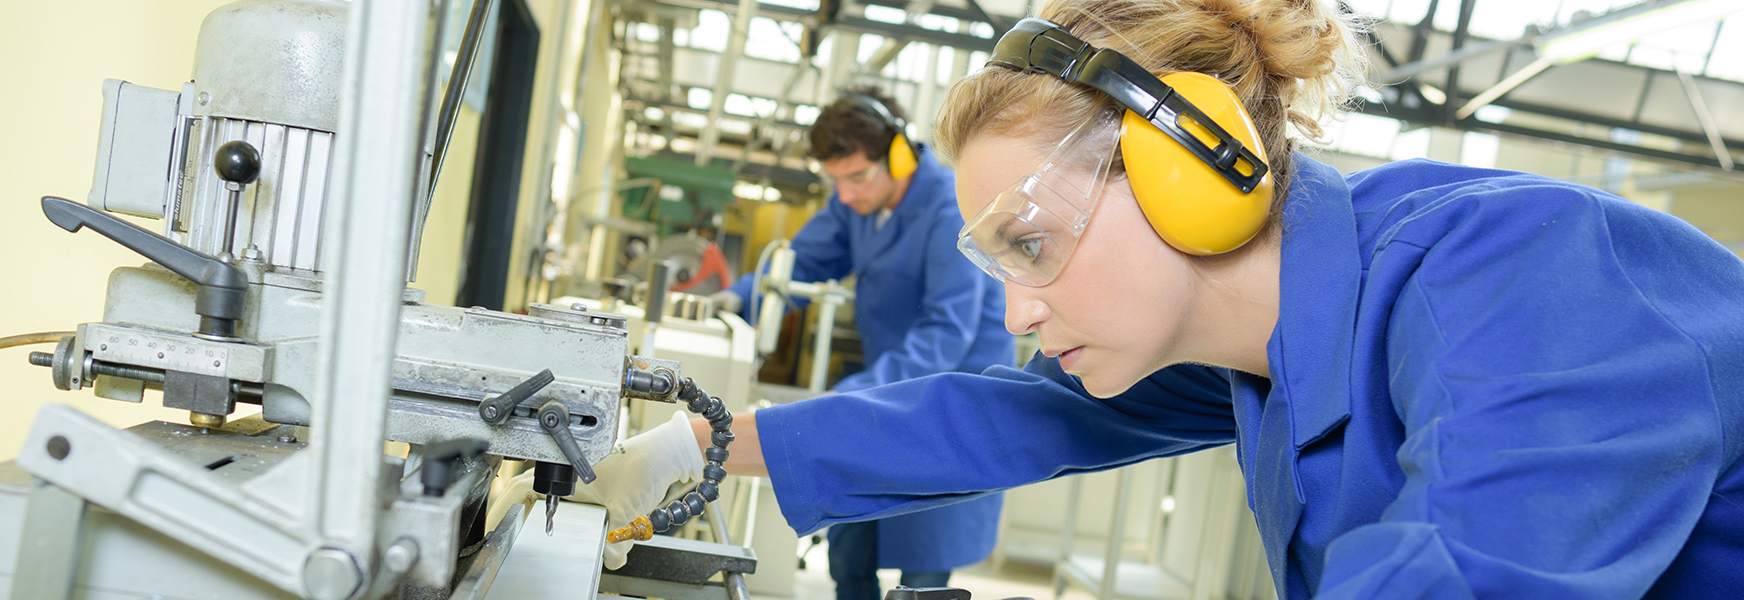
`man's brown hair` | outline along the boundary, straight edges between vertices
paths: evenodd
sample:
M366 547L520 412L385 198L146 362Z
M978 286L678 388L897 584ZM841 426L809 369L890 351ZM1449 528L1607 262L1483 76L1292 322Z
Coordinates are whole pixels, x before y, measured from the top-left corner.
M808 156L821 161L831 160L849 156L862 151L869 161L877 162L886 158L896 131L878 115L871 113L849 96L855 94L870 97L878 101L899 121L907 122L906 113L893 99L874 87L867 86L848 89L843 96L823 109L808 133L810 144Z

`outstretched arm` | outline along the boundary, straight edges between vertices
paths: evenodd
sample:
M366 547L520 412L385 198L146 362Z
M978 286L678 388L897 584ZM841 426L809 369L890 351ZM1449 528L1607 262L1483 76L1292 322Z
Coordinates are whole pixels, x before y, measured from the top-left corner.
M724 465L729 474L745 476L768 477L768 471L764 461L757 430L755 413L734 414L731 429L735 436L734 442L730 444L728 461ZM712 445L712 428L706 420L701 418L695 418L689 421L700 452Z

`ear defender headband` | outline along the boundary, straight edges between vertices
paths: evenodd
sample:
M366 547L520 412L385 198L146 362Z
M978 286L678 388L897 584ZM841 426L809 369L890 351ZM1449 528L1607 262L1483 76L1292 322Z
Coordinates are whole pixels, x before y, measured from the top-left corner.
M1255 236L1267 220L1273 188L1263 149L1251 119L1230 87L1213 77L1197 72L1178 72L1159 78L1116 50L1095 48L1048 20L1031 17L1022 20L999 40L988 63L1027 72L1045 73L1099 90L1126 108L1120 144L1129 181L1140 207L1155 231L1172 247L1192 255L1213 255L1237 249Z
M888 153L888 166L892 177L899 180L909 177L918 169L918 150L906 136L906 123L895 117L883 103L875 98L862 94L849 93L842 96L864 111L876 117L894 133Z

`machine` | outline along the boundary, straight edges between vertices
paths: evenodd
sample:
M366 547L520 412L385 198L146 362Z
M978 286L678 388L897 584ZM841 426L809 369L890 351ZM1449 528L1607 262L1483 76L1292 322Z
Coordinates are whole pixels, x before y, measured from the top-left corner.
M625 317L575 306L533 305L527 315L426 304L420 291L406 287L446 125L434 97L431 34L442 29L433 3L419 0L242 0L213 11L202 26L193 79L179 90L160 90L109 80L95 182L86 204L48 196L41 201L46 218L71 233L90 228L152 262L112 272L102 321L82 324L53 350L30 355L61 390L92 388L102 398L141 403L146 389L161 389L164 406L189 411L190 426L159 422L119 431L67 406L44 406L16 462L0 465L0 562L14 598L484 598L520 527L520 506L492 531L484 517L498 466L504 458L535 461L535 492L547 495L546 532L555 518L556 498L593 479L591 469L616 443L620 402L627 397L670 402L692 387L676 361L630 356ZM564 588L592 597L604 535L598 510L577 544L594 562ZM754 570L754 554L705 548L677 554L740 572ZM155 233L114 217L111 211L163 220ZM656 542L640 555L674 562L670 549ZM411 445L404 459L383 453L384 441ZM239 403L259 405L258 414L232 420ZM484 11L475 10L467 32L475 37ZM695 558L712 552L734 560L714 563Z

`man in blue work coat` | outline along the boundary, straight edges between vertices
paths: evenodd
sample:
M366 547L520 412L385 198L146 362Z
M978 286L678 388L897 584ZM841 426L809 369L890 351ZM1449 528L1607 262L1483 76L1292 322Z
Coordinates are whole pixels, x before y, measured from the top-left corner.
M957 210L953 176L924 145L908 143L900 107L874 89L859 89L824 108L810 132L810 157L819 161L834 192L830 202L807 223L791 242L796 255L792 279L811 283L857 274L855 320L863 341L866 369L843 378L833 389L842 393L949 371L977 373L991 366L1014 364L1014 341L1003 325L1004 290L958 252L955 242L964 222ZM952 569L983 560L994 547L1002 498L997 494L958 504L871 521L833 525L829 531L830 572L837 585L837 600L876 600L882 596L876 574L878 567L902 569L901 584L913 587L943 586ZM716 298L731 311L758 294L749 273ZM880 454L876 447L867 447L868 456Z

